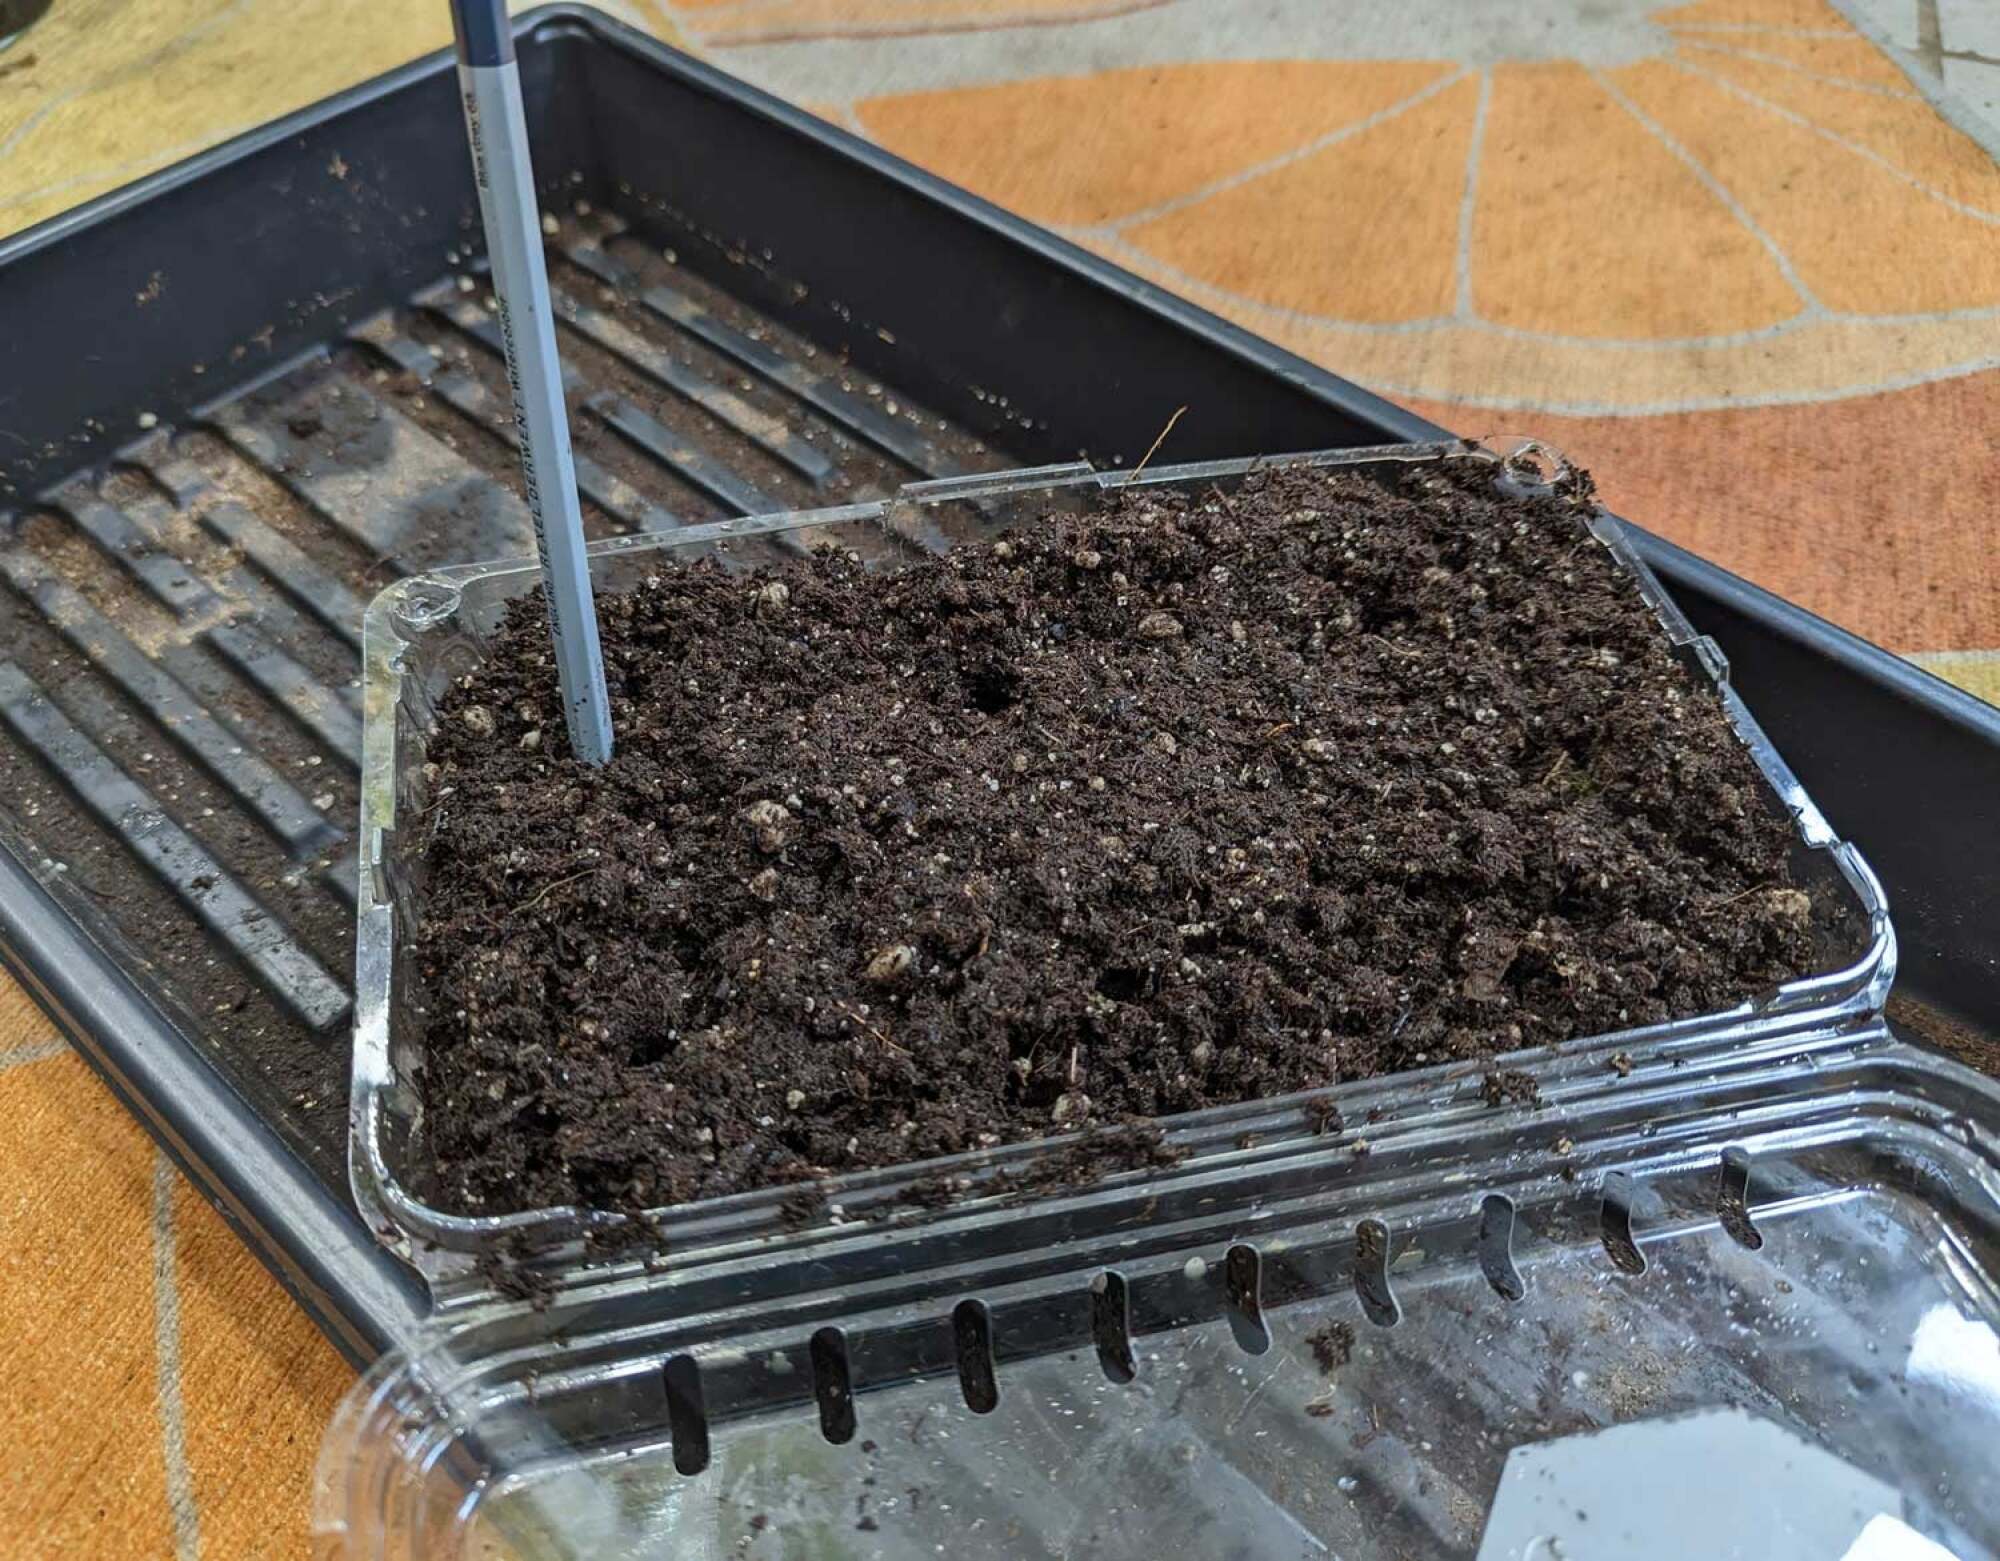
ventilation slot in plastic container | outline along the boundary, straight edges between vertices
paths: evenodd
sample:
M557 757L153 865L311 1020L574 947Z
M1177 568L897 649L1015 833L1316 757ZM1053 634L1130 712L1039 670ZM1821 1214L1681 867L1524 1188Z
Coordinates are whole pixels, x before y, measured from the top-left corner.
M1605 1177L1602 1186L1599 1220L1600 1240L1613 1265L1622 1273L1636 1276L1646 1273L1647 1262L1635 1239L1633 1228L1633 1206L1636 1190L1631 1178L1622 1172L1612 1172Z
M1381 1220L1370 1219L1360 1222L1355 1231L1353 1285L1364 1314L1370 1322L1383 1327L1394 1327L1400 1320L1400 1309L1390 1285L1388 1267L1389 1229Z
M1717 1212L1720 1223L1727 1234L1744 1248L1754 1251L1762 1248L1764 1239L1752 1220L1749 1207L1750 1156L1743 1148L1733 1146L1722 1151L1718 1174Z
M1500 1297L1512 1303L1522 1300L1526 1293L1525 1283L1516 1266L1512 1251L1516 1212L1511 1199L1493 1193L1483 1200L1477 1246L1480 1267L1489 1285Z
M809 1345L809 1357L822 1434L829 1443L846 1444L855 1435L856 1423L847 1341L841 1329L830 1326L820 1329L812 1335Z
M1226 1313L1236 1341L1248 1353L1261 1356L1271 1348L1271 1335L1264 1317L1261 1296L1261 1257L1255 1247L1238 1242L1227 1250L1224 1266Z
M1132 1382L1137 1374L1137 1365L1129 1330L1129 1295L1127 1282L1121 1274L1107 1268L1092 1281L1090 1292L1092 1334L1102 1369L1109 1380L1122 1385Z
M990 1312L982 1301L967 1298L953 1309L952 1322L959 1382L967 1406L974 1414L988 1414L998 1406L999 1395L994 1356Z

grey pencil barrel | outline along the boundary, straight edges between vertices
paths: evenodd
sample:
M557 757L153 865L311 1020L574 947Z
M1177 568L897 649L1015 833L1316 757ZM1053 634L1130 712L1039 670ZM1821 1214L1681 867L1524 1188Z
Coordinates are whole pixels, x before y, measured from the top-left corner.
M501 0L453 0L459 79L517 425L523 475L544 581L568 734L576 757L596 766L609 761L613 744L607 689L577 492L519 78L510 31Z

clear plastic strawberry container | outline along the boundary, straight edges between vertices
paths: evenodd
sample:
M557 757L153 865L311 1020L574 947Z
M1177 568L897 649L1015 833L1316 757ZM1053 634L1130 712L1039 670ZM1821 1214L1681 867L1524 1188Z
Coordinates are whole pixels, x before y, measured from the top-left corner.
M1951 1265L1908 1268L1919 1230L1992 1201L1985 1141L1917 1152L1913 1111L1998 1121L1991 1087L1893 1046L1882 1023L1895 942L1874 875L1825 822L1729 686L1722 657L1688 627L1607 514L1582 523L1629 575L1689 664L1714 682L1740 738L1796 832L1800 882L1846 902L1859 951L1729 1010L1496 1060L1533 1076L1540 1104L1496 1109L1481 1094L1481 1067L1445 1066L1163 1120L1179 1162L1029 1199L983 1194L981 1180L1032 1161L1060 1139L832 1179L825 1189L840 1218L787 1226L779 1188L654 1211L642 1222L583 1208L469 1218L428 1206L410 1191L406 1155L421 1126L421 1045L402 937L422 910L422 842L397 826L426 805L424 742L441 691L475 664L506 603L537 583L532 560L442 570L391 586L369 613L351 1180L372 1228L430 1282L438 1312L357 1389L327 1441L317 1521L330 1549L365 1555L541 1554L1140 1555L1192 1524L1250 1525L1199 1554L1274 1554L1252 1535L1292 1534L1305 1554L1471 1554L1508 1451L1564 1417L1497 1397L1468 1411L1448 1358L1528 1370L1521 1329L1542 1329L1550 1406L1597 1379L1607 1331L1665 1327L1656 1304L1684 1319L1686 1350L1714 1352L1719 1384L1754 1356L1714 1296L1667 1290L1644 1270L1723 1257L1740 1266L1779 1222L1821 1257L1894 1241L1902 1297L1978 1291ZM1102 474L1077 466L911 486L880 502L616 539L591 552L600 590L638 582L668 553L860 526L917 542L1030 522L1128 484L1213 488L1277 463L1357 470L1471 459L1528 488L1552 480L1556 457L1444 442ZM1394 1373L1424 1371L1421 1391L1458 1429L1399 1437L1410 1482L1391 1505L1426 1507L1430 1551L1394 1525L1348 1528L1380 1428L1333 1429L1363 1375L1377 1414ZM1869 1205L1856 1168L1904 1152L1938 1167L1931 1183ZM1645 1369L1662 1402L1699 1404L1700 1361L1667 1355ZM1358 1365L1323 1374L1306 1336L1352 1314ZM961 1176L966 1196L939 1210L897 1200L912 1179ZM1417 1497L1445 1462L1448 1433L1462 1499L1441 1517ZM1828 1392L1859 1343L1850 1338L1810 1369ZM1913 1467L1937 1462L1930 1431L1910 1444ZM1929 1194L1948 1184L1966 1207L1940 1211ZM1325 1133L1327 1099L1345 1125Z

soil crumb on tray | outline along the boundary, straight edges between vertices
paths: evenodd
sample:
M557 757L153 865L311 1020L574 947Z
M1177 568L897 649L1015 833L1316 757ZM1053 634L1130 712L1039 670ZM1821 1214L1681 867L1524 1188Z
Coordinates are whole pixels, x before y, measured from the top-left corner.
M451 1206L480 1213L569 1202L634 1209L1143 1119L1720 1009L1813 967L1813 904L1786 867L1791 826L1771 808L1713 693L1679 666L1652 615L1563 498L1504 498L1482 465L1407 472L1393 490L1354 474L1271 473L1227 495L1134 490L1104 507L882 575L837 550L773 574L668 563L640 590L599 600L619 746L600 773L569 760L540 600L515 603L486 663L448 694L429 750L439 799L417 941L427 1003L425 1090L433 1191Z
M1351 1359L1356 1340L1355 1329L1345 1321L1335 1320L1306 1336L1305 1341L1319 1370L1326 1375L1333 1375Z

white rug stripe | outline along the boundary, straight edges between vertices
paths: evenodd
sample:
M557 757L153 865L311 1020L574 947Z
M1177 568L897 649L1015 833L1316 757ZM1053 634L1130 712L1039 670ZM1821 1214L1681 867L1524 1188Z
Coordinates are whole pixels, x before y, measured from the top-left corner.
M174 1533L176 1561L197 1561L200 1550L198 1515L191 1473L187 1461L181 1379L180 1328L172 1204L179 1174L163 1150L154 1148L154 1257L157 1400L168 1497Z
M34 1063L57 1056L68 1050L68 1043L60 1038L0 1053L0 1073L15 1067Z

